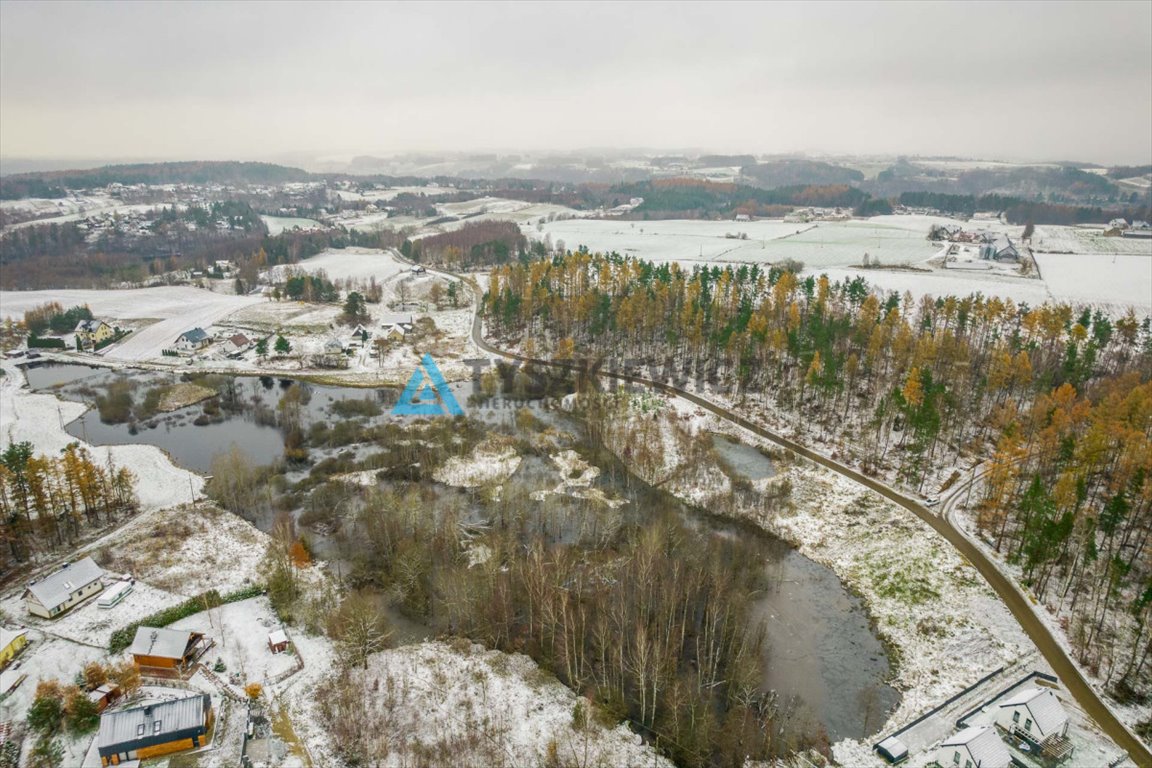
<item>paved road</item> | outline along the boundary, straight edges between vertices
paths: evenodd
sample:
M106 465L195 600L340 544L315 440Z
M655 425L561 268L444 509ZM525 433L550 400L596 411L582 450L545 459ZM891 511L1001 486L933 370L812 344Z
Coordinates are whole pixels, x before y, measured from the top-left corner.
M697 395L663 383L624 373L599 370L598 375L644 386L684 399L711 413L852 480L872 490L916 515L944 538L973 565L1004 602L1081 708L1093 718L1113 741L1130 755L1137 765L1152 768L1152 752L1116 717L1036 613L1030 600L1015 583L958 528L951 523L946 512L938 515L911 498L884 483L754 423L725 408ZM448 272L447 276L467 282L475 292L472 338L478 348L494 356L521 362L576 371L578 366L554 361L528 357L494 347L484 339L478 306L482 293L474 281L465 276ZM944 502L946 507L954 506L960 495L979 476L974 476L955 490Z

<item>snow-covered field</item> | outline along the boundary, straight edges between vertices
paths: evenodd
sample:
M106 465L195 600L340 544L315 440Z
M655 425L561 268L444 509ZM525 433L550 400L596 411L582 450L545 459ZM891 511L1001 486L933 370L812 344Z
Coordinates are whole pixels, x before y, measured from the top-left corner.
M312 219L305 218L283 217L264 215L260 216L268 229L269 235L274 236L278 235L285 231L294 229L307 230L311 230L316 229L321 230L326 229L325 225Z
M525 233L538 240L548 235L555 246L561 239L569 250L584 245L593 251L611 251L659 262L675 261L689 267L701 263L775 263L788 258L805 263L805 274L827 274L835 280L863 277L881 290L908 291L916 296L981 293L1035 305L1051 299L1087 303L1117 312L1132 306L1140 313L1152 312L1152 241L1102 236L1100 230L1072 227L1038 227L1033 243L1039 251L1071 251L1075 254L1037 252L1041 280L972 269L910 271L857 269L866 253L885 266L923 265L940 251L925 238L932 224L958 224L957 220L941 216L891 215L843 222L791 223L773 220L747 222L682 220L644 221L573 219L545 223L541 229L526 226ZM993 220L973 220L962 225L967 229L1009 234L1017 243L1023 228ZM747 233L748 240L730 239L725 234Z
M343 249L331 249L293 265L290 265L292 269L313 273L324 269L329 279L345 279L366 280L374 276L379 283L408 270L408 265L398 260L390 251L356 247L350 247ZM278 266L270 270L277 279L281 279L287 267Z
M1053 298L1061 301L1084 302L1114 310L1121 310L1128 306L1135 307L1140 314L1152 313L1152 241L1146 241L1148 252L1140 255L1130 254L1084 253L1071 254L1035 253L1043 278ZM1113 242L1119 238L1108 238Z
M260 297L227 295L187 286L118 290L59 290L0 292L0 317L22 318L24 312L46 302L57 301L65 308L86 303L97 318L115 323L140 320L156 320L156 322L140 327L120 342L109 347L104 353L107 358L126 361L138 361L160 357L162 350L172 346L181 333L197 326L207 328L233 312L263 301Z

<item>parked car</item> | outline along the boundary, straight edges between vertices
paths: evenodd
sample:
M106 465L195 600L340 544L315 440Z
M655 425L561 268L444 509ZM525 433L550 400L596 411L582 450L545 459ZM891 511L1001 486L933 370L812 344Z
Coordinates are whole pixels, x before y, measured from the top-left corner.
M930 507L934 506L938 504L940 500L938 496L931 496L926 498L924 505Z

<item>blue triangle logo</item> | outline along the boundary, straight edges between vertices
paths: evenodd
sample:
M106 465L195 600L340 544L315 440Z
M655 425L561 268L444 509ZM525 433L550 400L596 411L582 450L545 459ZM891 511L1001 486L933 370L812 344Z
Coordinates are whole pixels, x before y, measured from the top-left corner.
M458 403L431 356L426 354L422 357L421 364L413 372L398 402L391 412L395 415L416 416L463 415L463 410Z

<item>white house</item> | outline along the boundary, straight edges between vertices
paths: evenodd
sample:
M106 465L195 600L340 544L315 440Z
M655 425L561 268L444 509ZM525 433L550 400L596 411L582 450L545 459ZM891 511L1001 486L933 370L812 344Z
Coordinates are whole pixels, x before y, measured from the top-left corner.
M996 725L1009 733L1022 735L1040 744L1067 736L1069 718L1053 691L1049 689L1029 688L1000 703L996 715Z
M985 260L1004 261L1019 261L1020 256L1018 251L1007 236L1003 235L998 235L993 239L984 243L980 249L980 257Z
M994 728L987 726L973 726L965 729L944 740L937 750L935 760L942 768L1008 768L1011 764L1011 755Z
M226 355L230 356L237 356L241 354L251 347L253 343L248 337L243 334L238 333L231 336L225 341L223 346Z
M46 618L54 618L80 602L103 590L103 572L89 556L72 563L67 563L55 572L44 578L30 583L24 592L23 599L25 606L29 613Z
M195 350L200 349L206 346L211 342L211 338L202 328L196 327L181 334L176 340L175 345L178 349L187 350Z

